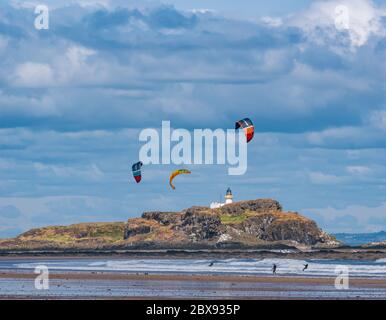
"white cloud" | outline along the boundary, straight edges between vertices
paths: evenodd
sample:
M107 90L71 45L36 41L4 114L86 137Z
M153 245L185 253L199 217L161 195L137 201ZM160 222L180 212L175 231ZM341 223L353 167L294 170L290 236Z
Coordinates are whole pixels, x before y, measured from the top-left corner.
M77 67L85 63L88 57L96 54L96 52L97 51L86 48L77 46L73 46L68 49L66 53L66 56L69 61L73 67Z
M202 8L198 8L189 10L191 12L197 14L212 14L216 12L216 11L212 9Z
M261 19L263 23L271 27L279 27L283 25L283 20L281 18L277 17L270 17L266 16L268 17L264 17Z
M334 141L341 140L348 140L353 137L361 135L361 129L353 127L342 127L340 128L332 128L317 132L311 132L306 134L306 138L311 144L320 145L329 144L333 139Z
M60 115L60 111L57 107L51 96L46 95L38 96L34 96L17 94L11 94L4 91L0 90L0 116L15 115L29 116L33 118L39 117L50 116L56 116Z
M52 84L54 80L53 72L51 66L47 64L31 62L27 62L21 64L16 67L15 72L13 77L14 81L13 82L17 85L22 86L33 87L48 86Z
M361 175L365 175L371 172L371 169L366 166L350 166L346 167L347 172L352 173L350 174Z
M51 173L58 177L65 178L82 178L88 180L99 180L105 175L101 170L96 164L92 164L86 167L80 168L66 166L52 165L48 165L40 163L34 163L34 167L36 171L45 175Z
M329 0L325 1L318 1L312 4L310 8L297 15L290 19L290 24L297 26L303 29L314 42L321 43L328 41L333 45L343 40L345 32L336 28L337 19L340 19L337 12L338 6L347 8L348 18L348 27L347 31L351 48L363 46L367 42L372 35L381 36L385 35L385 29L382 24L382 19L386 14L385 9L375 6L371 0Z
M335 175L322 173L323 172L310 172L309 174L309 178L312 183L317 184L335 184L340 183L343 181L343 177L340 177Z
M328 228L328 232L376 232L386 230L386 203L384 203L379 206L371 207L356 205L348 206L342 209L338 209L331 207L322 208L304 209L304 212L309 213L316 214L320 216L323 222L324 228ZM353 221L355 221L355 225L353 225Z
M53 66L56 76L56 83L59 85L73 86L74 84L91 83L97 83L101 77L100 72L98 75L98 69L103 69L99 62L93 63L89 62L89 58L96 55L97 51L81 46L69 46L66 50L64 55L53 61Z
M55 9L60 8L64 6L74 5L78 5L82 7L109 7L111 3L111 0L54 0L56 1L51 1L48 3L50 9ZM42 0L11 0L12 5L17 8L25 8L29 9L34 8L38 5L42 4ZM115 1L119 1L117 0L112 0Z
M369 116L369 123L375 127L376 128L386 131L386 110L379 110L372 112Z

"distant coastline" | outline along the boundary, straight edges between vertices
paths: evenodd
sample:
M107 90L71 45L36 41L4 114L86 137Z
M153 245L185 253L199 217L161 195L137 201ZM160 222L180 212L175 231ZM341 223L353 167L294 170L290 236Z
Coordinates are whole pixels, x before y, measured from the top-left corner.
M381 242L386 241L386 231L379 231L381 232L365 233L333 233L332 236L334 236L337 240L341 241L344 245L353 246L359 246L377 242Z

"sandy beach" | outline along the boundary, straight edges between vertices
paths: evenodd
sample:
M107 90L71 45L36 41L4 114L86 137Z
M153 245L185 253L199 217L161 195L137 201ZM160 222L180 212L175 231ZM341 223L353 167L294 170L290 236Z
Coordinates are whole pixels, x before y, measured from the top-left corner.
M268 276L261 277L251 276L209 276L128 274L94 273L85 272L79 273L55 273L50 275L50 288L46 290L35 290L34 285L35 274L31 273L1 272L0 277L0 299L7 299L141 299L386 299L386 279L356 279L350 280L350 290L336 290L334 286L334 278L306 278L302 277Z
M181 299L360 299L386 299L386 278L383 274L374 276L356 276L350 277L349 288L345 290L339 290L335 288L335 277L310 273L304 276L300 274L291 274L291 270L281 270L282 274L273 275L268 273L264 274L237 274L233 272L226 273L222 268L237 268L242 271L242 267L251 264L258 266L261 261L237 259L216 262L219 264L224 263L224 267L218 267L217 271L212 273L199 271L195 273L194 264L201 266L207 264L207 260L178 260L180 264L192 265L191 272L182 272L174 265L175 261L170 261L171 271L160 272L148 271L155 260L140 260L136 261L117 259L107 260L83 259L45 260L41 258L29 258L24 261L2 258L0 268L0 299ZM34 266L44 262L51 266L49 276L49 290L39 290L35 288L35 279ZM295 264L299 261L277 260L282 266L291 262ZM162 263L169 263L169 260L156 261L162 270ZM370 267L362 263L357 266L358 270ZM134 271L128 267L136 263L138 270ZM316 269L319 264L311 262L312 267ZM123 266L132 271L124 271ZM86 266L90 269L85 271Z

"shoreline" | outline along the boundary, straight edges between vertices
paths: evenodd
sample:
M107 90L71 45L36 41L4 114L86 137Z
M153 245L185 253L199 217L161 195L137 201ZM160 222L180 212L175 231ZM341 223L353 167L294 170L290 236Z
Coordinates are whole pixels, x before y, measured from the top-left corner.
M175 249L153 250L104 250L72 251L58 250L52 251L48 250L34 251L14 251L8 252L0 251L0 261L4 260L31 259L71 259L75 258L80 259L99 259L103 258L118 259L152 259L156 258L163 259L195 259L199 258L218 259L241 258L256 258L260 259L267 258L296 259L321 259L360 260L374 260L386 258L386 249L377 249L340 248L336 249L314 249L311 251L303 251L296 249L278 251L280 250L255 249L253 250L227 250L223 249L211 250L179 250Z
M226 275L206 274L195 274L169 273L165 274L149 273L150 274L141 273L98 271L63 271L54 270L50 272L50 279L93 280L111 280L115 281L124 280L165 281L177 281L220 282L244 282L249 283L253 282L258 283L302 283L325 284L330 284L334 282L335 277L327 276L315 276L279 275L240 275L230 274ZM25 270L15 271L2 269L0 272L0 279L35 279L36 275L31 268L29 273ZM349 280L352 285L378 285L386 288L386 278L362 277L353 277Z

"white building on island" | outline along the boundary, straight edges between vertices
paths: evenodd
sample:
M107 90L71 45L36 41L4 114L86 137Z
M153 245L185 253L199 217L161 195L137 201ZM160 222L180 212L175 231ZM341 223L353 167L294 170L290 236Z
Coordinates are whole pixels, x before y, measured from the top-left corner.
M212 209L219 208L227 204L229 204L233 203L233 197L232 192L230 188L228 188L226 192L225 199L225 203L213 202L210 204L210 208Z

